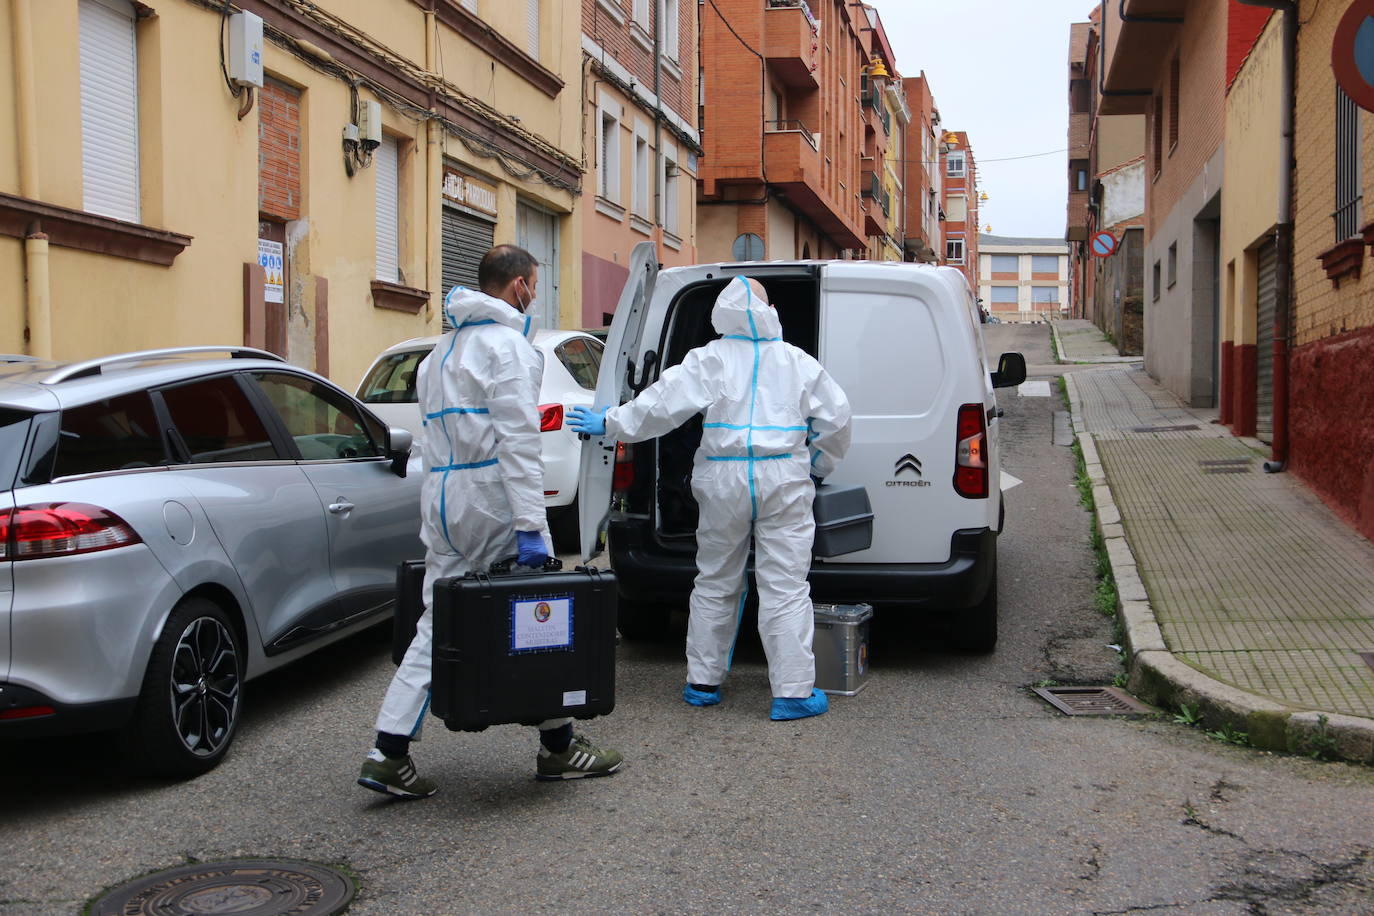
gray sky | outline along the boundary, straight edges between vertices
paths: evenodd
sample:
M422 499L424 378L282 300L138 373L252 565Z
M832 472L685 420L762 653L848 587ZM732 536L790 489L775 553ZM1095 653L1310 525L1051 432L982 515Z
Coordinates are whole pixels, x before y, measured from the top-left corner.
M880 14L902 77L926 74L945 129L967 131L977 160L979 189L990 196L979 212L980 230L990 223L994 235L1063 237L1066 222L1067 184L1068 52L1069 24L1086 20L1095 4L1089 0L960 0L954 3L931 0L868 0ZM1050 151L1058 152L1032 158L1010 159Z

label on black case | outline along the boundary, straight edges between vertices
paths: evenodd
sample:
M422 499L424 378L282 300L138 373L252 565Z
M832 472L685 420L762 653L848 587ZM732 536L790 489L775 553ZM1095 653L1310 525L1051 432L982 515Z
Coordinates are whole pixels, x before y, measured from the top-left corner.
M567 651L574 647L573 616L574 599L570 594L535 597L521 596L510 601L510 645L509 650L511 654L534 652Z

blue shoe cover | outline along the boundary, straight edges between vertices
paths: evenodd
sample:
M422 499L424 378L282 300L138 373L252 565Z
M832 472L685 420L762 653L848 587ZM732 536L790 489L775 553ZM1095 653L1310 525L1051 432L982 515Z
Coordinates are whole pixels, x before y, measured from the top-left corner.
M721 697L720 691L708 692L696 690L689 684L684 684L682 698L687 704L700 707L711 706L720 703Z
M798 719L820 715L827 711L829 707L828 697L825 693L817 689L813 688L811 696L806 698L785 698L777 697L773 698L770 718L775 721L782 721Z

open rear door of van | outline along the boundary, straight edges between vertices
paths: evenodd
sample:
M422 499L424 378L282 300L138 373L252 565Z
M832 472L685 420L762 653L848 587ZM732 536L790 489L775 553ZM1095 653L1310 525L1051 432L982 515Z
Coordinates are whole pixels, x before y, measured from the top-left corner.
M595 409L617 406L633 394L627 369L639 350L641 336L658 273L657 249L655 243L646 241L637 244L632 253L628 277L614 313L600 367L594 402ZM602 435L584 443L581 452L578 498L581 552L584 562L601 553L603 546L602 536L609 514L614 468L616 441Z

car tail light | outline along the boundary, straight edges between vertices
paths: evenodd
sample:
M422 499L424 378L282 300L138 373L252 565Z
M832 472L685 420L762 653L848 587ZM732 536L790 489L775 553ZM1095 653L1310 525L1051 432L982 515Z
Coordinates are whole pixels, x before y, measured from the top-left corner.
M986 455L987 440L984 407L980 404L965 404L959 408L957 425L956 448L956 465L954 477L954 487L957 493L966 498L986 498L988 494L988 469Z
M561 429L563 425L564 409L562 404L540 405L540 432L555 431Z
M142 542L140 537L123 519L109 511L93 505L77 503L46 503L20 507L0 513L0 559L15 560L57 557L112 549Z
M618 441L616 448L612 482L613 494L622 495L628 492L633 485L634 479L633 446Z

